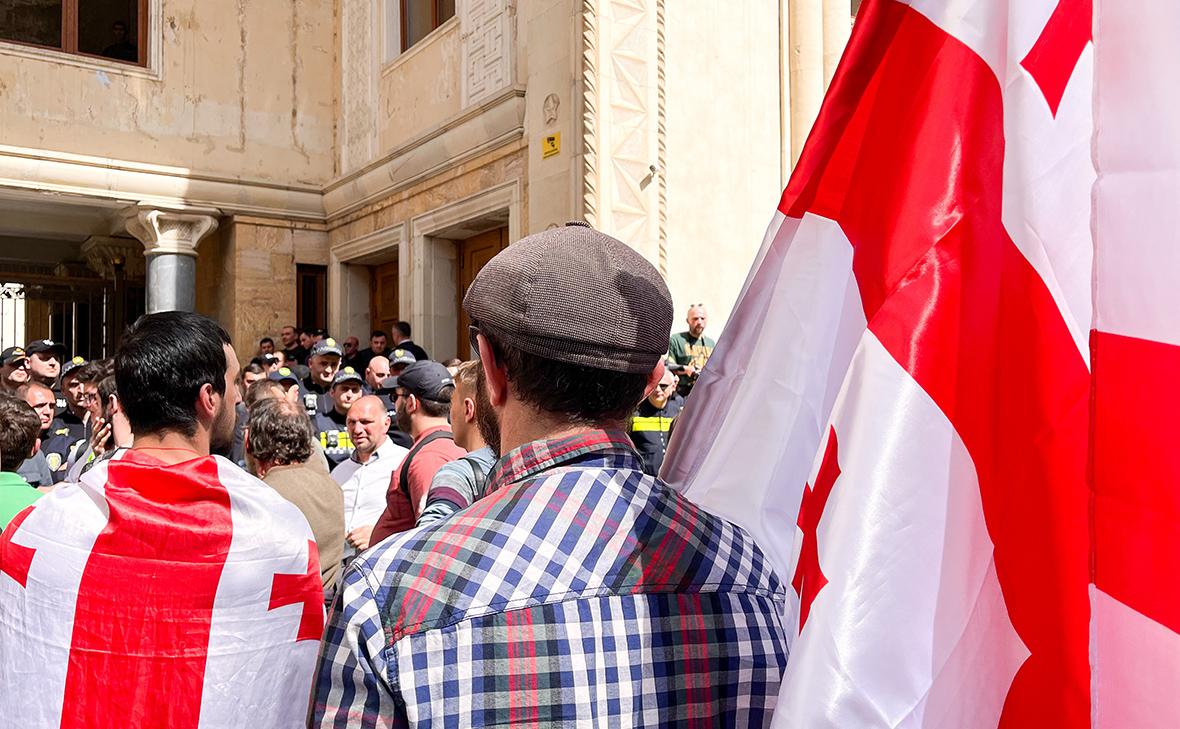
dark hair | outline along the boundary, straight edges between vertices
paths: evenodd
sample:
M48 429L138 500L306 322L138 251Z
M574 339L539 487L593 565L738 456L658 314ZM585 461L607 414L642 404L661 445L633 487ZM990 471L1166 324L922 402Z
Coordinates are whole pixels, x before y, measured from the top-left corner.
M0 471L15 472L22 462L30 457L40 431L40 419L36 412L24 401L10 395L0 395Z
M297 336L301 335L305 333L301 327L295 326L290 326L293 330L294 335Z
M402 337L410 338L412 335L411 325L405 321L398 321L395 326L400 333Z
M487 325L480 324L480 331L490 344L498 364L506 369L508 381L513 393L523 402L549 414L561 416L572 425L593 425L627 419L644 397L648 375L644 373L627 373L599 369L552 360L530 354L501 343Z
M386 332L382 330L373 330L370 335L370 338L378 337L387 338Z
M491 404L487 389L486 376L480 361L475 359L475 382L473 386L474 390L477 427L482 438L495 454L500 455L500 429L498 417ZM460 377L464 376L462 368L460 368Z
M108 376L112 373L111 365L109 360L96 360L88 363L77 368L69 374L69 377L81 383L88 383L95 382Z
M202 387L208 383L217 394L225 394L227 362L223 346L232 342L224 329L213 320L193 313L169 311L143 315L125 332L115 359L115 373L121 404L135 434L175 431L190 437L197 431L196 400Z
M304 408L285 399L268 398L256 403L250 414L248 422L247 452L257 460L282 465L306 462L311 457L312 424Z
M96 388L101 404L101 416L107 423L111 423L113 414L111 406L111 400L112 396L118 399L117 383L113 374L109 374L96 382ZM114 433L112 428L104 444L108 449L114 446Z
M267 336L260 339L259 341L259 345L268 343L274 346L274 341L271 337Z
M285 390L279 381L264 379L253 383L247 388L243 397L243 401L248 411L252 409L259 401L273 397L281 398L285 398Z
M252 359L250 363L243 367L241 372L240 377L247 373L252 374L265 374L266 370L261 362L261 358L256 357Z

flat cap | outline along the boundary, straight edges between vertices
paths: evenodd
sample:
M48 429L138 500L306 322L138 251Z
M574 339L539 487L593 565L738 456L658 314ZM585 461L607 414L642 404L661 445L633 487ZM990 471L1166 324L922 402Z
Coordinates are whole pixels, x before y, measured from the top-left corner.
M666 353L673 315L670 292L656 268L631 247L578 221L565 226L528 236L499 253L480 270L464 297L464 308L473 321L505 344L539 357L601 370L635 373L649 373Z

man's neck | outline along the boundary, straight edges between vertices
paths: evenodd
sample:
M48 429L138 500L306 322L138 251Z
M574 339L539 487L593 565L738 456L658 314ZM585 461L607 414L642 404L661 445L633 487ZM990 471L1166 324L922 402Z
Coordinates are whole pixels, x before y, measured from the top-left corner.
M411 436L415 441L424 433L429 430L442 426L449 426L448 418L416 417L411 420Z
M200 457L208 456L210 452L208 433L199 428L192 438L174 431L135 435L131 447L169 465L181 463Z
M455 443L469 452L474 452L486 447L486 443L478 433L478 427L474 424L470 424L464 438L455 438Z
M606 422L591 425L579 424L571 424L564 416L541 412L516 400L510 400L501 412L501 454L507 454L523 445L534 441L558 439L605 429L624 429L624 423Z
M33 375L32 380L52 389L56 382L56 377L49 377L47 378L43 376Z
M384 437L380 442L375 445L371 450L365 451L358 449L354 450L354 455L358 463L364 464L368 462L373 456L384 444L386 440Z

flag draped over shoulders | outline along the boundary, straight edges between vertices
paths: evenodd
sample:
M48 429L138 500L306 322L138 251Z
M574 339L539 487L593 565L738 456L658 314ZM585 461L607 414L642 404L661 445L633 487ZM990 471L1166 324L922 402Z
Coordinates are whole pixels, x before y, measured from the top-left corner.
M297 509L268 487L220 457L203 457L169 467L135 451L127 451L84 474L81 483L64 485L18 515L0 537L0 686L0 725L18 727L296 727L304 721L324 615L317 552L309 526Z
M1163 29L1180 27L1180 10L1161 0L1023 0L1019 3L869 0L724 334L678 424L662 474L691 498L749 529L795 590L789 616L796 633L775 719L777 726L889 727L1174 726L1179 719L1180 643L1176 588L1180 574L1180 460L1171 454L1178 392L1172 363L1180 361L1174 202L1180 181L1180 112L1169 74L1180 54ZM1134 672L1135 656L1150 656L1152 668Z

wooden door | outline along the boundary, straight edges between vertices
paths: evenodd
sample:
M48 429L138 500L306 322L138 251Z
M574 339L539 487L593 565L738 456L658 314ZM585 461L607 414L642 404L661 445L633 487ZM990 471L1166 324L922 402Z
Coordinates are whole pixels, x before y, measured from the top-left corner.
M468 359L470 355L468 330L469 320L462 308L462 299L476 275L486 263L509 244L507 226L479 234L459 243L458 257L459 261L456 310L458 314L457 351L461 359Z
M384 331L389 335L399 319L399 267L397 259L371 268L371 329ZM367 331L362 341L364 346L368 346Z

